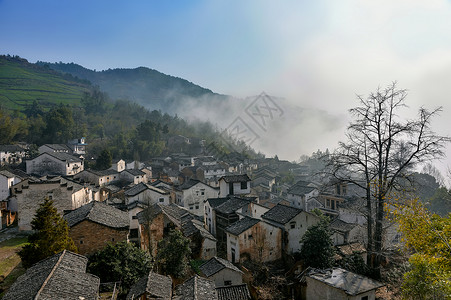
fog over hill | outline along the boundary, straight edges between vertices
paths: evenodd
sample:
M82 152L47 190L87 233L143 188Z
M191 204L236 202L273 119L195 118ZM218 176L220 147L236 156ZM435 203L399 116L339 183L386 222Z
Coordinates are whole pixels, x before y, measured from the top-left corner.
M323 110L307 107L301 107L302 103L310 103L311 99L285 99L271 95L262 100L260 91L256 91L256 95L242 99L231 96L218 94L184 79L168 75L146 67L140 67L133 69L110 69L102 71L90 70L74 63L55 63L37 62L41 65L47 65L52 69L91 81L93 85L97 85L113 99L128 99L136 102L152 110L156 109L171 114L176 114L188 120L210 121L219 128L230 131L241 132L240 136L254 148L270 156L278 155L282 159L297 160L301 154L309 154L318 149L333 148L336 144L337 137L343 134L347 122L345 115L333 115ZM271 106L278 108L271 111ZM292 103L301 103L297 105Z

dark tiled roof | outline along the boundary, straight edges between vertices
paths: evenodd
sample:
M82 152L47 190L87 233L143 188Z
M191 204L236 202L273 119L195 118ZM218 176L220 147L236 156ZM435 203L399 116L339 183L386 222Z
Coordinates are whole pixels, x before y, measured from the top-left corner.
M137 214L137 217L140 224L143 224L148 221L153 219L161 213L162 213L177 226L181 226L182 220L181 222L183 216L190 213L186 209L175 204L166 205L158 203L155 203Z
M27 270L26 273L19 277L2 299L5 300L54 299L62 299L77 300L81 299L98 300L97 296L100 282L99 278L93 275L85 273L88 259L84 256L79 255L65 250L37 263Z
M195 276L189 279L182 284L177 286L174 293L173 300L218 300L217 294L215 289L215 285L213 281L195 275Z
M246 205L247 205L252 201L249 199L231 196L227 201L220 205L215 208L216 211L221 213L228 214L232 213Z
M188 189L201 182L202 181L191 179L190 179L186 181L181 185L179 187L180 190L184 190Z
M215 208L219 206L229 200L229 198L227 197L223 198L209 198L206 200L212 208Z
M0 170L0 175L2 175L8 178L12 178L16 176L12 173L6 170Z
M77 162L81 162L83 161L79 158L74 156L67 153L51 152L45 152L40 155L40 156L46 154L54 157L61 161L66 161L72 163Z
M186 219L189 219L184 221L184 217L182 217L182 230L183 234L185 237L189 237L196 233L199 233L203 238L207 238L211 240L216 241L216 238L206 229L202 226L202 222L196 219L194 219L194 217L190 215L191 216Z
M64 218L68 223L69 226L71 227L79 223L84 220L89 220L93 222L113 228L129 228L129 218L128 213L108 205L102 202L93 201L89 203L80 207L65 215Z
M42 146L47 146L47 147L56 151L66 151L68 152L72 150L66 145L64 144L45 144Z
M348 223L337 218L330 223L330 228L335 231L338 231L343 233L348 232L354 228L357 224Z
M127 300L135 299L139 299L140 296L147 293L147 298L167 300L171 300L172 290L172 280L169 276L165 276L152 272L148 273L150 274L139 279L131 288L127 296Z
M311 192L316 189L315 188L315 187L308 186L309 183L304 181L299 181L291 187L288 191L288 193L302 196Z
M263 213L262 218L279 223L280 224L285 224L288 222L300 213L302 212L302 210L297 208L292 207L280 204L278 204L272 208L264 214Z
M209 277L226 268L227 268L240 273L244 273L243 272L230 262L221 258L217 257L214 257L209 260L200 266L199 268L206 277Z
M226 231L236 236L237 236L248 229L252 227L259 222L260 222L260 220L252 218L246 216L225 228L225 232Z
M148 187L146 184L145 184L141 182L126 191L125 190L125 195L128 196L134 196L139 194L149 188Z
M139 170L135 169L127 169L122 172L127 172L134 176L140 176L145 175L145 173Z
M115 175L119 174L118 172L112 169L108 169L104 170L85 170L92 173L98 176L104 176Z
M309 272L307 276L311 278L315 279L323 283L343 291L347 294L353 296L373 290L378 288L384 286L384 284L364 276L356 274L352 272L339 268L332 268L334 269L322 270L313 270Z
M227 286L216 288L216 289L218 297L218 300L250 300L251 298L249 290L247 284L243 284L239 285Z
M220 178L223 179L224 179L226 183L235 182L244 182L251 181L247 174L243 174L245 175L227 175Z
M17 145L0 145L0 152L25 152L25 149Z
M225 170L225 167L218 164L214 164L216 165L203 165L198 167L202 169L205 170ZM235 182L237 181L232 181Z

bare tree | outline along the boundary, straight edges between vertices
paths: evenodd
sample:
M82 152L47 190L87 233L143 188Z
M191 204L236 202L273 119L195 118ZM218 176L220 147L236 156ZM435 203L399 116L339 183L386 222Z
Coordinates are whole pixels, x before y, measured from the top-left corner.
M353 183L365 191L368 242L367 249L371 256L369 263L377 272L380 266L384 232L383 223L385 217L384 206L391 192L399 186L401 179L405 180L414 167L443 156L444 145L451 140L447 137L435 134L431 128L431 119L441 112L441 107L431 111L421 108L417 118L412 120L402 119L398 114L400 109L405 107L406 90L397 88L395 83L384 89L378 88L376 92L372 93L366 98L358 96L360 106L350 110L353 120L348 127L347 134L348 142L339 142L339 147L331 157L329 168L335 177L345 182Z

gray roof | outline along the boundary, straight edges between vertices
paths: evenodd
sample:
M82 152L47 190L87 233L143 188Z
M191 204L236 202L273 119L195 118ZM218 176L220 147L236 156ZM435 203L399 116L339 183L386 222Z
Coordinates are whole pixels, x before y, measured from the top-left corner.
M17 145L0 145L0 152L25 152L25 150L24 148Z
M119 174L118 172L112 169L100 170L96 170L88 169L90 170L86 170L86 171L94 174L98 176L104 176L115 175Z
M47 147L52 149L56 151L66 151L68 152L72 150L66 145L64 144L45 144L42 146L47 146Z
M174 293L173 300L218 300L217 294L215 288L215 283L212 281L195 275L195 276L189 279L182 284L177 286Z
M348 223L337 218L330 223L330 228L335 231L338 231L343 233L348 232L357 226L357 224Z
M142 182L135 185L131 188L126 191L125 190L125 195L128 196L128 197L137 195L144 191L148 189L163 195L169 194L170 193L166 191L148 184L142 183Z
M300 209L280 204L278 204L272 208L262 215L262 218L265 219L281 224L285 224L302 212L302 209Z
M226 198L209 198L206 200L212 208L215 208L219 206L229 200L229 197L224 197Z
M2 299L5 300L54 299L61 299L78 300L82 298L87 299L97 300L100 279L93 275L85 273L88 260L86 257L65 250L37 263L28 269L25 274L21 275L11 287Z
M227 268L240 273L244 273L243 272L230 262L221 258L217 257L213 257L199 267L200 271L207 277L209 277L213 275L222 270Z
M247 174L242 174L244 175L227 175L220 178L221 181L221 179L225 180L226 183L235 182L244 182L251 181Z
M248 199L237 197L232 196L225 202L221 204L215 208L216 211L221 213L228 214L232 213L246 205L248 205L251 201L252 200Z
M141 176L147 174L143 172L143 171L135 169L127 169L122 172L127 172L134 176Z
M216 289L218 297L218 300L250 300L251 298L249 290L247 284L243 284L239 285L227 286L216 288Z
M188 189L201 182L202 181L191 179L188 180L183 183L183 184L178 187L179 189L184 190Z
M322 270L313 270L309 272L306 276L312 278L335 288L342 290L347 294L353 296L361 294L384 286L384 284L364 276L356 274L352 272L339 268L332 268L334 269Z
M108 227L120 229L121 228L129 228L129 218L128 213L113 207L102 202L93 201L80 207L65 215L64 214L64 219L67 221L69 226L71 227L79 223L84 220L88 220Z
M287 192L291 194L298 195L302 196L311 192L317 188L309 186L310 183L305 181L299 181L292 186L291 186Z
M38 156L44 155L46 154L54 157L61 161L64 161L72 163L77 162L81 162L83 161L79 158L75 156L71 155L67 153L53 152L44 152Z
M186 209L175 204L166 205L158 203L155 203L137 214L137 217L140 224L144 224L145 222L153 220L157 216L162 213L177 226L181 227L182 223L182 217L187 214L190 214Z
M146 294L147 292L147 296L153 299L155 298L165 300L171 300L172 292L172 279L168 276L161 275L153 272L150 272L149 274L141 278L131 287L126 299L139 299L140 296Z
M15 176L14 174L6 170L0 170L0 175L2 175L8 178L14 178Z
M188 217L186 214L188 220L184 221L184 217L182 217L182 230L183 234L185 237L189 237L196 233L198 233L204 238L210 239L211 240L216 241L216 239L208 230L203 227L203 223L192 216Z
M248 229L252 227L259 222L261 221L258 219L251 218L246 216L225 228L225 232L226 231L236 236L237 236Z

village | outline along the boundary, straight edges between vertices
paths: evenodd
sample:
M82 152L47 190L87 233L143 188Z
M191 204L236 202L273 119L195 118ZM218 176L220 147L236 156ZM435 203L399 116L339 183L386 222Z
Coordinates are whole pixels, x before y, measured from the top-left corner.
M151 158L148 162L130 161L114 157L108 169L95 170L84 167L88 158L86 138L72 140L65 144L43 144L33 158L28 156L27 145L0 145L0 161L3 168L0 172L0 199L2 232L13 230L21 235L32 232L32 220L44 198L50 199L70 228L69 234L78 249L78 254L66 250L37 263L23 274L5 294L3 299L18 299L20 295L47 295L47 299L99 299L100 278L85 272L89 256L111 244L123 242L132 243L155 258L158 252L158 244L173 230L180 231L190 242L192 259L200 261L199 268L182 282L153 270L134 284L127 293L127 299L262 299L254 282L253 266L265 266L270 274L268 280L283 277L291 280L274 288L281 290L280 299L352 299L365 300L376 299L376 291L385 285L363 275L338 267L324 269L306 268L298 257L303 245L301 241L308 229L319 223L324 216L329 218L330 239L335 247L336 262L356 253L366 263L368 257L365 247L367 240L366 220L359 200L363 192L351 184L335 181L317 174L309 166L272 158L252 159L240 157L219 157L204 141L194 140L178 135L167 140L168 148L181 149L188 144L196 143L197 155L172 152L169 156ZM395 227L387 223L384 244L386 252L399 248L400 236ZM26 170L15 168L22 163ZM38 278L34 274L45 274Z

